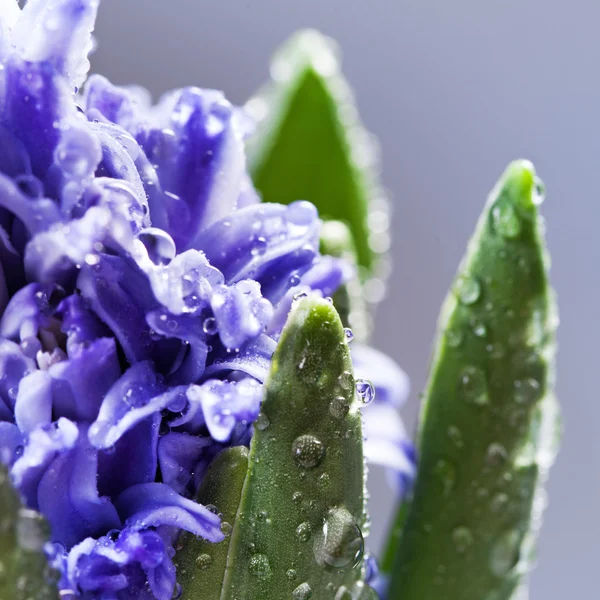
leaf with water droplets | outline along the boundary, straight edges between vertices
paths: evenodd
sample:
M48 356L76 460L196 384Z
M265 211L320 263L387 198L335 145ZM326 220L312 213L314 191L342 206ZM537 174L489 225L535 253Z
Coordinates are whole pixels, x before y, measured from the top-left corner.
M351 92L341 73L337 49L332 41L314 30L297 32L275 55L271 68L272 81L256 96L247 103L246 109L257 122L257 131L248 144L249 167L256 187L266 202L289 203L302 198L315 204L324 218L344 221L350 228L357 252L359 265L372 273L380 253L386 252L389 241L388 203L378 183L376 153L373 141L360 125Z
M44 543L48 541L49 533L46 523L38 513L22 506L17 493L12 487L6 469L0 464L0 598L15 600L55 600L58 596L54 575L49 566L43 550Z
M512 162L491 195L460 267L456 281L441 311L439 334L423 406L418 439L420 461L412 500L403 506L398 516L383 567L391 575L390 600L419 600L438 597L441 589L446 600L508 600L522 584L522 579L531 566L531 556L544 504L543 484L556 452L558 409L553 395L556 315L553 293L549 286L542 222L538 212L542 188L531 164L526 161Z
M364 544L361 530L365 524L364 472L361 423L349 350L342 323L333 306L325 300L312 296L298 301L293 307L274 356L261 413L267 426L255 429L250 449L247 472L229 543L226 547L226 567L214 550L220 547L198 541L189 553L184 585L184 598L202 593L203 598L262 600L333 598L335 590L343 586L353 590L358 584L363 598L369 598L362 563ZM204 580L217 561L223 580L209 583L219 592L209 597ZM203 570L192 568L195 557L204 552L214 556L211 565ZM227 516L228 493L213 503ZM201 498L206 503L213 496Z

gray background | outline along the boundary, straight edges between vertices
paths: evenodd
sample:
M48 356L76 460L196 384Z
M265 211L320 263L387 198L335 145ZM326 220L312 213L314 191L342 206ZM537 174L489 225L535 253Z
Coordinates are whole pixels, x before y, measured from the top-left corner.
M600 374L595 347L600 334L598 264L600 244L594 243L600 217L598 174L600 155L600 38L598 31L600 4L591 0L374 0L218 0L103 0L97 30L100 46L92 61L93 69L120 83L139 82L156 94L173 87L192 84L223 89L231 100L241 104L266 77L270 53L295 29L312 25L339 40L345 54L345 71L354 88L365 125L379 138L383 149L384 183L394 193L393 250L395 269L388 297L379 313L376 343L403 365L412 378L414 392L405 413L407 423L414 423L418 394L424 382L437 313L488 190L511 159L525 156L534 161L549 190L544 212L548 222L548 238L553 254L553 277L561 302L559 393L563 407L566 432L562 451L550 482L550 503L541 540L540 565L532 577L532 600L561 600L574 591L579 598L598 598L596 579L600 546L598 457L600 405L593 386ZM380 474L374 474L374 544L378 544L392 503Z

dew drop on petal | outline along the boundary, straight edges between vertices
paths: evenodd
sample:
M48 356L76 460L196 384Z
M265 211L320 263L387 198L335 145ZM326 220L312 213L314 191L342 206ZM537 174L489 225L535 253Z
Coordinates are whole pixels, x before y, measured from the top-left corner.
M354 334L351 328L346 327L345 329L344 327L344 335L347 342L350 343L352 342L354 338Z
M204 333L211 336L217 334L218 328L216 318L212 317L207 317L203 322L202 326Z

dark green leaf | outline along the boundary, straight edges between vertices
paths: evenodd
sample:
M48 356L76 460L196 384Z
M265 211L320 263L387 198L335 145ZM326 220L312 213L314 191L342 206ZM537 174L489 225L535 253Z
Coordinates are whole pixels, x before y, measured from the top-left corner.
M272 81L260 94L248 102L247 109L258 121L258 128L248 145L249 163L254 182L266 202L288 203L300 199L309 200L315 204L323 218L345 221L351 229L359 264L372 274L378 253L387 249L387 202L378 184L373 142L359 124L354 103L347 84L340 73L339 60L332 42L317 32L310 30L296 33L276 54L271 67ZM376 214L369 225L369 212Z

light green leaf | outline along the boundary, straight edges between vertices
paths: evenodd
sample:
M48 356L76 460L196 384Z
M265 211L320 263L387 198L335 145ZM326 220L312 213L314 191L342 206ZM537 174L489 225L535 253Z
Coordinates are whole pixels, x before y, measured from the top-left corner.
M439 333L423 405L419 435L419 469L411 504L401 509L384 566L391 576L390 600L419 600L442 597L448 600L506 600L514 597L532 563L532 553L544 503L543 485L557 448L558 410L553 393L557 313L547 274L548 264L538 206L543 197L542 185L529 161L512 162L489 198L440 317Z
M338 54L332 41L313 30L297 32L276 54L271 67L272 82L246 104L248 111L258 122L257 131L248 143L249 166L255 185L266 201L286 204L301 199L313 201L323 218L344 221L351 230L360 266L372 275L378 254L388 249L388 203L378 183L375 147L372 140L359 123L356 108L347 84L341 75Z
M53 600L58 598L56 579L47 562L43 549L44 543L48 540L49 534L46 523L38 513L23 506L17 493L12 486L5 468L0 465L0 598L14 600Z

